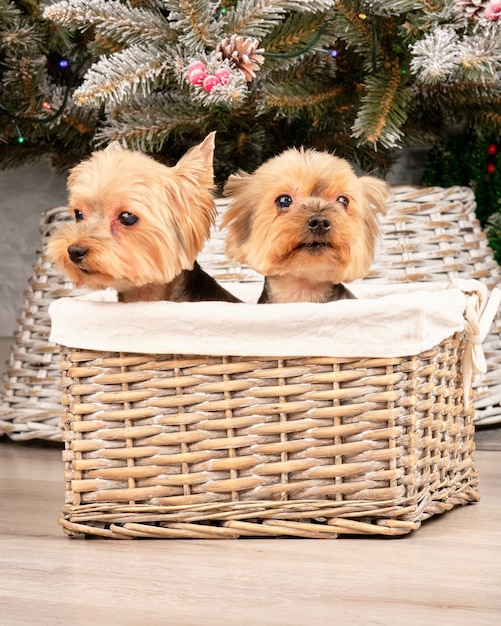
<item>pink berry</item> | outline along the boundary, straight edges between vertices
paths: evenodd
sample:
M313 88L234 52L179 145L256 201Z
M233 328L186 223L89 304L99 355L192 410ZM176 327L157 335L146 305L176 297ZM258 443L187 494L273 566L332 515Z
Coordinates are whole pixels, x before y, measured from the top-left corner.
M221 83L222 84L226 84L228 81L231 75L229 70L225 68L220 68L215 72L215 76L218 78Z
M208 75L203 81L203 87L207 92L211 92L214 87L219 84L220 84L220 80L217 76L213 75Z
M492 21L497 21L501 14L501 2L493 0L485 7L485 17Z
M194 70L196 69L200 69L204 71L205 73L206 69L206 68L203 62L199 61L194 61L188 66L187 70L188 74Z
M206 73L204 69L198 68L189 72L187 77L189 82L194 85L201 85L206 77Z

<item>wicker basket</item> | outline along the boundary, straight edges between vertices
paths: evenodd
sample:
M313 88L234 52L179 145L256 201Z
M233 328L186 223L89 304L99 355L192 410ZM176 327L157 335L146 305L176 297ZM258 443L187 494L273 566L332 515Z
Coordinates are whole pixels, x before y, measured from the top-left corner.
M0 391L0 434L5 433L13 440L24 441L35 439L61 441L61 428L60 424L61 408L59 383L60 377L60 358L58 346L49 341L50 323L48 308L52 301L65 296L82 294L84 290L78 290L47 261L43 249L46 240L56 228L69 219L67 207L58 207L45 212L40 221L41 244L25 296L24 304Z
M471 348L468 326L413 356L319 357L165 354L62 348L63 426L66 495L61 524L68 535L86 534L114 538L220 538L283 536L326 538L343 534L400 536L418 528L423 520L456 506L478 500L478 478L474 460L474 407L465 396L466 356ZM56 337L69 311L52 309ZM162 318L174 325L177 308L170 308ZM104 326L121 316L122 309L113 309ZM359 300L345 302L347 306L369 306ZM76 327L75 334L85 344L85 332ZM83 305L68 300L57 305L73 307ZM112 307L131 306L107 302ZM186 308L178 310L184 321ZM257 307L231 304L225 307ZM280 323L284 311L276 312Z
M486 237L475 217L475 200L471 190L463 187L421 189L408 187L400 187L393 190L388 214L382 224L383 235L381 248L368 280L386 282L433 281L456 276L479 279L491 288L501 283L499 268L487 243ZM42 252L38 255L30 281L9 362L0 391L0 432L17 441L36 439L61 441L60 414L60 392L58 387L60 356L55 345L49 341L50 321L47 310L50 303L61 296L77 293L72 285L48 263L43 253L45 241L52 231L70 218L66 208L60 207L43 213L40 224ZM501 311L496 317L484 345L488 364L488 373L475 382L475 424L480 425L497 424L501 419ZM260 282L262 278L250 269L231 264L224 257L223 233L216 228L201 257L203 266L221 281ZM220 212L224 210L224 202L218 201Z
M475 215L476 204L473 191L469 187L427 188L400 186L393 188L388 207L388 213L381 221L382 235L376 257L369 274L363 282L402 284L424 282L445 281L455 278L480 280L490 289L501 286L501 269L495 259L486 235ZM490 331L483 344L488 366L486 375L478 376L474 384L475 422L477 426L488 426L501 422L501 309L495 317ZM224 232L216 230L205 250L204 264L210 267L212 274L222 281L255 281L261 278L249 268L234 265L224 257ZM220 205L222 214L225 205Z
M457 278L481 280L490 290L501 286L501 269L495 260L486 235L475 216L476 203L473 191L466 187L419 189L402 187L394 190L388 216L382 223L382 238L379 252L368 276L363 282L374 281L380 283L413 283L423 281L442 281ZM476 426L487 426L501 422L501 310L498 310L483 346L487 362L487 373L477 377L474 384L475 422Z

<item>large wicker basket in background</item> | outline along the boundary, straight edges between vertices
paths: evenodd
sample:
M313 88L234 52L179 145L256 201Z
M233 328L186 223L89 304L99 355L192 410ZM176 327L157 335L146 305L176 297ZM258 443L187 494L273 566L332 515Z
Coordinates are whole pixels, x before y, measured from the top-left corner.
M490 290L501 286L501 271L490 247L486 235L475 216L476 203L473 191L465 187L452 187L447 189L439 188L424 189L398 188L393 193L388 215L381 223L383 233L378 254L365 281L375 281L381 283L407 283L425 281L445 281L455 278L476 279L484 283ZM474 386L475 424L485 426L501 423L501 310L499 310L493 321L490 331L483 344L487 362L487 373L477 377Z
M388 284L448 281L454 278L475 279L484 283L490 290L501 285L501 270L489 245L487 237L475 215L476 204L473 191L469 187L425 188L400 186L393 188L386 215L381 220L382 235L376 256L368 275L363 281ZM487 374L477 377L474 385L475 425L491 425L501 422L501 309L495 317L490 331L483 345L487 361ZM259 276L248 268L233 265L224 256L224 231L216 230L206 246L204 260L218 280L249 281L261 280Z
M50 327L48 308L52 301L65 296L82 294L84 290L76 290L72 283L55 269L47 260L44 253L44 244L54 230L70 219L66 206L47 210L42 216L40 222L41 242L28 286L24 294L25 298L9 360L0 389L0 434L4 433L14 440L23 441L38 439L53 441L61 441L61 407L59 383L60 379L60 356L58 347L49 341Z
M442 280L456 276L481 280L491 288L501 283L499 269L475 214L475 197L469 188L455 187L449 189L398 187L393 190L388 213L382 221L383 235L379 252L368 280L384 282L406 282ZM74 287L48 263L43 253L44 243L52 231L70 218L65 208L61 207L46 212L41 219L41 247L25 297L25 302L0 393L0 432L15 440L24 441L32 439L61 441L59 373L60 356L55 346L49 341L50 323L47 308L53 300L65 295L76 294ZM475 423L480 426L501 422L501 313L497 314L484 346L488 365L488 373L476 381L475 388ZM249 269L229 263L224 256L223 233L216 228L201 257L203 266L221 281L261 281L260 277ZM218 200L220 212L224 211L225 203Z

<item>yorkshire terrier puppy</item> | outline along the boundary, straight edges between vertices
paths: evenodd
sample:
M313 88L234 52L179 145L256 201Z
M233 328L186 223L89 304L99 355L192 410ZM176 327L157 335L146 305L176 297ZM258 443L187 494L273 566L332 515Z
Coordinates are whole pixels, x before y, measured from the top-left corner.
M185 301L220 300L235 302L239 301L202 270L196 259L210 233L217 212L213 194L213 157L215 133L210 133L201 144L193 147L171 168L142 153L125 149L115 142L102 151L95 152L71 171L68 180L69 211L74 214L75 223L63 225L52 235L47 245L47 257L79 287L84 286L93 289L114 288L121 302L162 300Z
M385 213L389 188L385 182L370 176L358 177L348 162L331 154L314 150L290 149L262 164L252 175L240 171L230 177L223 193L231 199L231 203L222 220L222 227L227 226L226 255L265 275L264 287L258 303L303 302L323 302L356 297L342 284L365 276L373 259L379 230L377 213Z

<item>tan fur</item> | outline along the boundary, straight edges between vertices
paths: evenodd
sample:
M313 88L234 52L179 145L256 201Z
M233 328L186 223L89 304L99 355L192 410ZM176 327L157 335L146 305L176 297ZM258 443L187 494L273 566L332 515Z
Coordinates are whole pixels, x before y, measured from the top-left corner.
M47 250L49 259L78 286L100 289L110 287L117 290L125 301L169 299L171 289L166 286L184 270L191 270L215 220L216 211L213 193L213 157L215 133L210 133L203 142L189 150L173 168L163 165L143 153L123 149L115 143L104 150L95 152L71 171L68 180L69 204L70 212L81 211L84 220L62 226L49 240ZM89 250L80 263L72 262L68 248L77 245ZM118 218L124 212L133 213L138 219L134 225L124 225Z
M267 277L267 285L274 293L272 301L324 301L329 299L329 286L352 281L365 275L373 259L379 230L377 213L385 213L388 190L386 182L370 176L358 177L348 162L325 152L291 149L266 162L251 175L241 171L230 177L225 188L225 195L231 198L231 204L224 217L222 225L228 227L226 252L229 257L247 265ZM327 217L331 229L321 237L316 237L306 225L312 216ZM276 200L283 195L288 195L293 201L287 210L278 210ZM342 195L350 202L346 209L338 200ZM317 241L322 243L315 248Z

